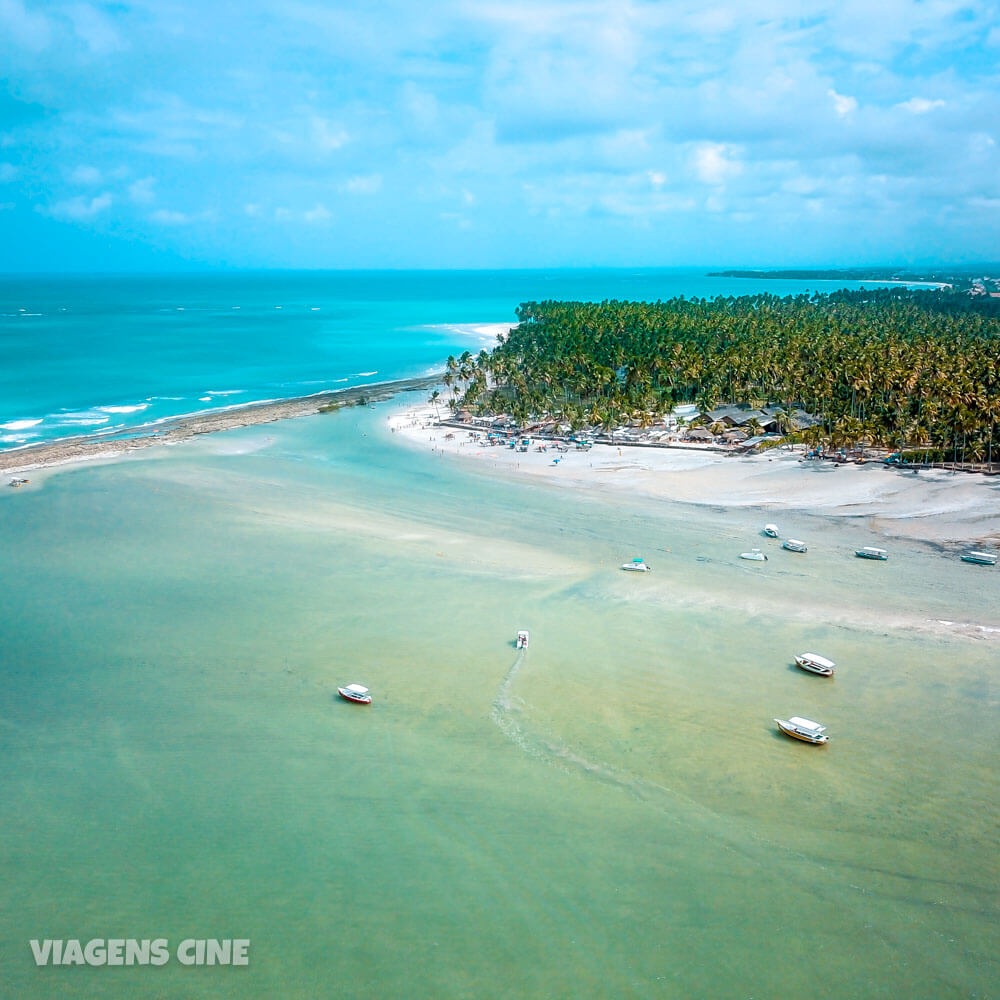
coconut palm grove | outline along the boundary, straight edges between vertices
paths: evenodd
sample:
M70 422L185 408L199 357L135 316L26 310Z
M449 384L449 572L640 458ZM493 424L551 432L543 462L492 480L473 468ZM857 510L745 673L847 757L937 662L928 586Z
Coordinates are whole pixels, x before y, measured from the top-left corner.
M587 426L611 428L628 422L646 426L679 403L695 403L702 414L722 404L779 405L789 414L798 407L815 416L815 425L795 430L789 419L785 439L839 448L858 445L899 451L902 461L993 464L995 427L1000 416L1000 300L944 290L878 289L781 297L765 294L652 302L526 302L518 308L519 322L492 352L450 360L446 382L460 390L451 405L480 413L508 413L521 422L552 417L576 430Z

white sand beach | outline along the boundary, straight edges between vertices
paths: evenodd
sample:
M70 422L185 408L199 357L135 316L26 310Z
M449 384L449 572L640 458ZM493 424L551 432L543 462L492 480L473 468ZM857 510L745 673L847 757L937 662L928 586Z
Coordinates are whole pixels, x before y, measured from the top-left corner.
M527 453L484 444L464 430L439 426L433 408L428 405L401 409L388 418L391 429L416 446L444 457L478 462L505 475L530 477L577 488L624 492L674 501L720 507L759 507L773 517L783 510L866 520L867 526L889 537L903 537L947 546L1000 545L1000 482L996 478L941 470L904 471L873 461L862 465L803 460L802 450L773 449L760 455L742 456L677 444L660 447L595 444L590 451L557 451L549 441L547 451L539 451L535 440Z

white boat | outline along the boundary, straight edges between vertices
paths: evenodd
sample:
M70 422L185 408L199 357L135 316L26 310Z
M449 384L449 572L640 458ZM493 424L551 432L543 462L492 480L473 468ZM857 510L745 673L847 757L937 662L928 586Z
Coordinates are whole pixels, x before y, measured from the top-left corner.
M764 526L763 532L765 536L772 538L778 538L779 534L777 526L773 523L769 523Z
M625 571L636 572L647 572L651 571L651 567L641 558L637 557L632 560L628 563L623 564L620 568Z
M795 661L798 666L804 670L824 676L832 676L834 672L835 664L834 662L818 654L806 652L795 656Z
M754 561L767 561L768 556L762 552L760 548L754 548L748 552L742 552L739 557L742 559Z
M521 630L517 632L516 645L517 649L527 648L529 643L529 632L526 630Z
M826 744L830 738L825 735L825 727L813 721L793 716L789 720L773 719L781 732L795 739L814 744Z
M9 486L13 488L19 488L31 482L25 478L12 478L9 482Z
M984 565L994 566L997 562L998 555L981 551L970 550L960 556L963 561Z
M874 560L887 560L888 554L886 550L881 548L868 546L856 551L856 556L862 558Z
M370 704L372 699L368 688L358 684L350 684L345 687L338 688L338 693L345 699L352 702L364 704Z
M797 539L789 538L783 542L782 548L789 551L803 553L807 552L807 545L802 541Z

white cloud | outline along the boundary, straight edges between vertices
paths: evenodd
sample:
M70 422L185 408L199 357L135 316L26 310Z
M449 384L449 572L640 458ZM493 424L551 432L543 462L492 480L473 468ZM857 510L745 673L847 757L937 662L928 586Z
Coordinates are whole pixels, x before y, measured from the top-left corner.
M350 135L343 129L333 124L328 120L320 116L314 115L310 120L310 133L313 146L322 152L330 152L340 148L350 141Z
M102 55L121 50L126 47L110 19L98 10L88 4L77 3L65 9L72 23L77 36L83 40L92 53Z
M101 183L103 176L100 170L95 167L87 165L80 165L75 168L68 177L72 183L88 186L94 186Z
M160 209L153 211L150 215L150 219L157 224L169 226L183 226L195 221L195 217L183 212L165 209Z
M856 98L839 94L832 88L828 90L828 96L832 99L835 110L838 116L843 117L856 110L858 106L858 102Z
M355 194L375 194L380 190L382 183L382 178L380 174L372 174L370 175L359 175L350 178L339 186L340 192Z
M332 217L330 211L321 203L317 203L314 207L302 213L302 220L307 223L322 223L328 221Z
M146 204L155 200L155 195L154 188L156 181L154 177L148 176L135 181L129 186L128 191L130 199L134 202L142 204Z
M0 0L0 25L9 33L9 37L18 45L35 52L39 51L47 47L52 38L52 26L50 21L45 15L28 10L21 0Z
M313 207L305 210L294 210L284 206L279 206L274 209L273 216L274 220L280 222L294 222L315 225L327 222L333 218L332 212L322 203L318 201ZM258 205L246 206L254 210L246 212L253 217L259 216L260 210Z
M932 100L918 97L917 96L896 106L915 114L924 114L936 108L944 107L946 103L943 99L936 99Z
M742 164L739 160L731 158L731 152L725 144L709 143L702 143L695 148L693 154L693 165L696 176L702 183L720 186L725 184L727 180L742 172Z
M113 201L111 193L106 192L88 199L83 196L78 196L58 202L47 209L39 209L44 213L56 218L77 221L87 220L95 217L111 207Z

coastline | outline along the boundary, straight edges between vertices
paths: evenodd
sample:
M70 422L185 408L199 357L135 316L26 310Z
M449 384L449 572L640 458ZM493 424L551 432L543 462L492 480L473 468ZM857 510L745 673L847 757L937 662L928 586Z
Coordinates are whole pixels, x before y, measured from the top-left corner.
M772 518L783 512L856 520L884 537L916 541L950 551L968 547L1000 548L1000 506L995 499L996 484L984 477L959 475L943 470L925 470L918 474L870 462L862 466L801 461L801 452L774 449L759 455L739 456L721 451L678 445L655 447L639 444L595 444L589 452L559 451L548 441L548 450L523 453L500 447L487 447L463 430L438 423L439 416L428 403L398 407L387 417L387 425L409 446L470 463L511 478L530 479L557 486L596 491L611 497L627 494L700 506L758 509ZM187 415L135 428L129 436L109 439L77 435L0 454L0 475L8 476L91 460L114 460L134 451L161 444L174 445L202 435L316 414L327 407L386 401L398 394L441 387L442 372L427 376L327 391L315 395L249 404L222 411Z
M742 456L675 445L660 447L596 444L588 451L557 451L551 441L546 452L539 452L535 441L527 453L477 442L467 430L438 425L431 406L405 407L388 418L391 429L415 448L472 463L507 476L614 495L626 494L703 506L759 509L771 518L784 512L855 519L883 536L921 542L944 549L985 546L1000 548L1000 505L997 501L997 484L991 479L934 469L915 473L873 462L859 466L802 460L801 452L773 449L758 455Z
M0 453L0 475L4 476L82 461L115 458L130 452L161 444L176 444L201 435L315 414L327 407L357 404L362 398L372 402L386 401L399 393L429 389L441 384L442 372L432 375L326 391L312 395L272 401L252 403L223 410L185 415L152 424L139 425L128 432L128 437L102 438L91 436L73 436Z

